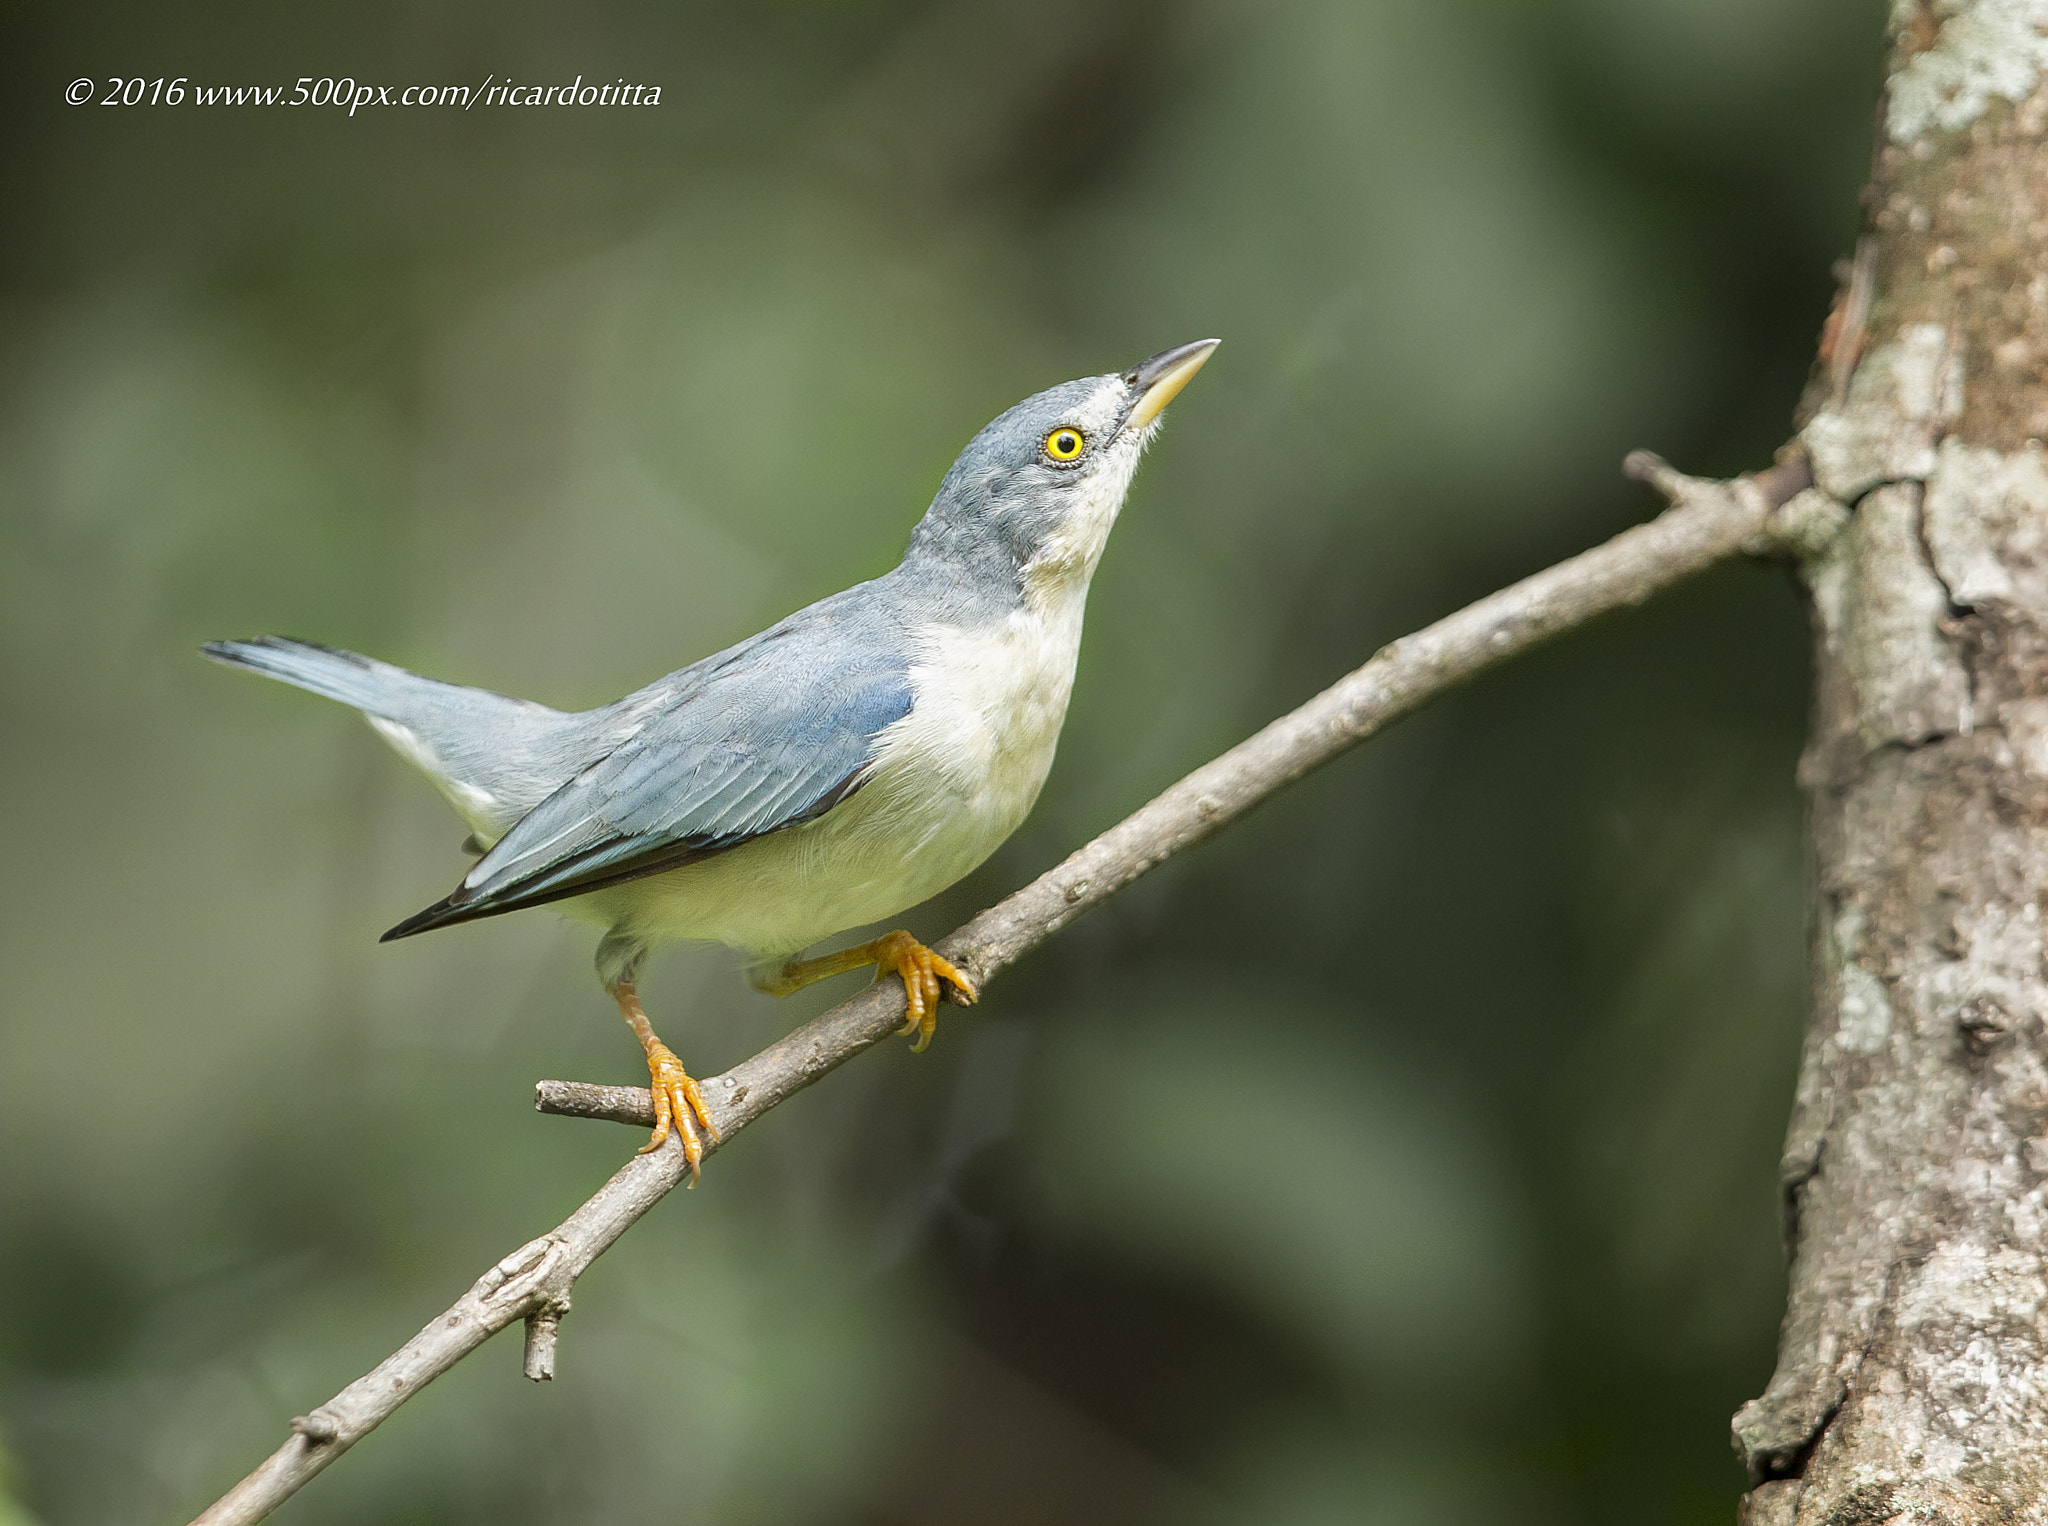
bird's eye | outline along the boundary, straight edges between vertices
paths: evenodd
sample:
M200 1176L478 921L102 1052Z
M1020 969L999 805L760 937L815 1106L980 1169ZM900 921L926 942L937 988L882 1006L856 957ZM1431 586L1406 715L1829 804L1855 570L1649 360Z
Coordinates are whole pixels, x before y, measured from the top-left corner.
M1061 426L1048 434L1043 443L1043 449L1046 455L1056 462L1069 462L1075 460L1082 452L1085 442L1081 431L1070 426Z

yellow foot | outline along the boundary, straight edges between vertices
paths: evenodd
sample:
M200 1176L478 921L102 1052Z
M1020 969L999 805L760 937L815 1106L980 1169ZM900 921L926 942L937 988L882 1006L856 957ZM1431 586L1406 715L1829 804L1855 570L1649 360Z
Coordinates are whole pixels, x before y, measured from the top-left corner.
M979 993L969 976L907 932L898 930L864 944L809 960L789 961L771 978L754 977L760 989L777 996L785 996L820 979L870 965L877 966L877 978L894 972L903 978L909 1012L902 1035L918 1034L913 1051L923 1051L936 1027L936 1009L943 995L942 980L954 986L954 999L961 1005L973 1004Z
M648 1153L662 1146L672 1129L680 1136L694 1186L698 1177L707 1139L714 1144L721 1138L711 1119L697 1082L688 1075L678 1057L657 1039L647 1053L655 1118L651 1139L638 1153Z
M710 1117L697 1082L687 1074L678 1057L654 1034L631 982L623 980L610 988L623 1016L641 1043L647 1060L655 1119L651 1140L638 1153L645 1154L661 1147L673 1129L681 1139L693 1186L698 1178L707 1138L714 1144L721 1138Z
M906 1036L916 1034L912 1052L921 1052L928 1044L936 1028L936 1010L943 994L941 979L953 985L960 1005L973 1004L979 993L972 980L945 958L900 929L864 946L877 965L877 978L892 972L898 974L904 982L908 1007L906 1023L899 1033Z

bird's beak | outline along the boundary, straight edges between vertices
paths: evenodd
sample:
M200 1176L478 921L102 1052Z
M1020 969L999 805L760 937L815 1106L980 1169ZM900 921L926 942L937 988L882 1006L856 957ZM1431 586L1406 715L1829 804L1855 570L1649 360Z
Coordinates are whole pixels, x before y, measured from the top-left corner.
M1180 345L1150 357L1123 374L1124 382L1138 391L1138 396L1125 421L1125 428L1141 430L1148 426L1194 376L1221 341L1211 338Z

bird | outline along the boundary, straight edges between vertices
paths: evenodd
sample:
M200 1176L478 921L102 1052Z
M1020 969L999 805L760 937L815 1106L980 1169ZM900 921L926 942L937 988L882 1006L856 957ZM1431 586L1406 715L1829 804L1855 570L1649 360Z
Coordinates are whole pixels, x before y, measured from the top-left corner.
M818 958L795 956L845 931L891 921L979 867L1026 819L1050 770L1073 684L1089 585L1161 413L1220 344L1207 338L1169 348L1123 371L1069 381L1022 400L980 430L950 466L894 569L799 610L757 634L599 708L574 713L434 678L319 643L269 635L204 644L204 655L349 705L438 788L469 828L475 862L451 893L385 932L383 942L540 904L601 927L597 976L643 1047L656 1117L644 1154L679 1136L693 1185L716 1130L697 1082L652 1028L636 988L649 953L669 941L712 940L742 953L749 983L776 996L867 965L903 980L913 1049L929 1043L942 995L967 1005L980 994L969 975L903 929Z

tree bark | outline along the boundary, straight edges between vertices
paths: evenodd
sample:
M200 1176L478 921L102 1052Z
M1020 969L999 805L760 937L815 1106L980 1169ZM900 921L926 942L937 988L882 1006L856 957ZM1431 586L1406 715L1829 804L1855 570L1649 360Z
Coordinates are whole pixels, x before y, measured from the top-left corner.
M1734 1417L1735 1441L1756 1483L1742 1514L1752 1526L2048 1521L2048 762L2048 237L2048 0L1894 0L1889 65L1861 246L1825 335L1801 430L1819 495L1850 511L1839 534L1802 563L1817 638L1813 735L1800 769L1810 802L1813 997L1811 1021L1782 1170L1792 1279L1778 1365L1766 1392Z

